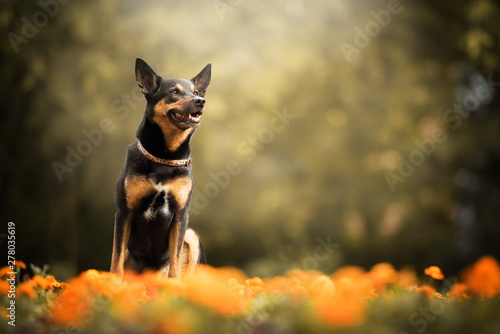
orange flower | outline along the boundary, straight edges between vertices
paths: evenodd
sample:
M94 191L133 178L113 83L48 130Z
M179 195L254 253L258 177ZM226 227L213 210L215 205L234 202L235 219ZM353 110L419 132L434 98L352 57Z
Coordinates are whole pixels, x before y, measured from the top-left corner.
M431 266L427 268L426 268L424 272L427 275L437 280L442 280L444 279L444 275L442 273L440 268L436 266Z
M0 295L3 294L7 295L9 293L10 289L10 285L7 281L3 280L0 280Z
M374 285L372 281L373 276L372 273L368 273L363 269L359 267L353 266L347 266L339 269L334 272L331 277L333 281L336 285L340 284L340 286L347 284L353 284L357 286L357 292L365 298L368 299L376 296Z
M366 319L367 306L366 299L368 296L360 289L356 283L346 278L343 278L335 284L335 289L327 288L324 294L318 294L314 296L313 301L319 318L331 327L348 327L361 324Z
M95 297L91 293L86 285L78 281L78 277L69 282L71 283L64 290L60 296L51 307L51 311L52 319L56 324L73 328L78 328L82 326L87 318L91 315L91 307L94 303Z
M500 294L500 265L494 257L490 256L484 256L478 260L475 264L465 270L463 274L464 283L469 287L470 291L482 297L493 297Z
M25 295L31 298L35 298L36 297L36 293L32 285L26 282L22 282L17 288L16 290L17 296L21 296Z
M192 277L187 278L182 282L188 298L197 303L208 306L214 311L222 315L234 315L241 314L246 307L249 301L245 296L241 288L243 283L235 284L235 282L244 282L246 278L243 273L238 270L230 268L215 268L208 266L198 266Z
M457 283L452 286L452 287L447 294L448 299L449 298L466 299L470 299L471 297L467 294L468 290L468 289L467 285L461 283Z
M276 276L265 280L264 283L262 292L272 294L292 294L298 282L294 281L287 277L280 276Z
M245 279L245 283L249 289L255 292L260 292L264 289L263 288L264 283L262 279L258 277L254 277L246 280Z
M110 296L122 290L123 288L123 284L122 280L115 275L108 272L100 272L96 270L92 269L84 272L77 278L81 283L86 285L98 294L106 296Z
M140 318L143 310L139 302L147 301L148 297L146 293L147 289L156 291L158 282L158 275L153 276L149 273L141 275L137 275L127 274L123 280L108 272L100 272L96 270L88 270L72 280L68 284L60 283L65 288L60 296L53 304L51 308L52 312L52 319L56 324L74 327L78 328L82 326L88 318L92 316L94 312L98 312L103 307L102 303L109 304L110 311L115 314L126 323L132 323ZM102 304L96 304L97 299Z
M355 266L346 266L336 270L333 275L332 273L332 278L335 280L339 280L343 278L346 278L356 280L362 277L366 274L366 272L363 268Z
M351 300L347 299L342 301L337 299L335 300L328 301L324 300L316 301L316 306L318 314L321 320L331 327L349 327L358 325L362 323L366 317L366 302L359 300Z
M10 319L6 317L9 315L9 311L4 307L0 307L0 315L2 318L10 320Z
M96 300L97 294L102 294L107 296L116 293L119 289L113 283L121 286L121 281L117 282L118 278L114 275L109 273L100 273L95 270L88 270L77 277L69 281L68 284L60 284L65 288L58 299L51 305L52 319L56 324L79 328L84 324L86 319L90 317L94 311L92 308ZM45 282L53 284L52 277L49 277ZM126 304L132 302L132 300L122 301Z
M38 275L35 275L33 278L28 280L28 282L32 284L33 287L46 290L52 290L53 288L52 283L45 278L44 278Z
M318 277L307 286L308 293L311 298L314 298L319 295L333 295L335 292L335 285L329 277L325 275L322 275Z
M15 266L18 267L23 268L21 269L26 269L26 265L23 261L17 260L15 260L14 263Z
M387 285L397 282L398 277L398 273L391 264L387 263L379 263L371 268L370 273L369 271L368 276L372 283L377 293L384 293Z
M7 266L0 268L0 278L6 276L10 273L15 272Z
M417 292L425 294L428 298L433 299L436 293L436 290L432 287L428 285L424 285L419 287L416 289Z
M289 281L290 279L289 293L296 296L301 297L311 297L318 293L317 291L317 283L321 281L323 282L331 280L319 271L305 271L296 269L290 271L288 275ZM316 287L313 288L314 284Z
M62 284L55 279L54 276L50 275L47 275L45 278L46 281L54 287L58 288L63 286L64 283Z

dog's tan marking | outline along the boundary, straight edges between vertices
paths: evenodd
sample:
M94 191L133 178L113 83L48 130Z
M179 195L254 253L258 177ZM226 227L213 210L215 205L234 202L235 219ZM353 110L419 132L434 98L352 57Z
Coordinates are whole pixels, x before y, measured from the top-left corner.
M175 87L182 93L184 93L184 89L180 84L176 84Z
M133 176L133 177L125 179L125 188L127 207L130 209L136 208L142 198L155 190L155 186L152 181L148 179L144 176Z
M129 214L125 220L123 231L122 239L120 244L121 248L119 253L118 248L119 245L118 240L118 232L116 228L114 232L113 247L111 267L110 271L116 274L120 277L124 276L123 275L125 264L125 255L127 248L130 236L131 226L131 219Z
M192 93L194 93L196 89L197 88L193 85L191 85L190 89Z
M154 122L159 125L162 131L164 138L166 147L172 152L176 150L187 138L193 131L192 127L185 130L180 129L172 123L167 114L170 109L182 110L188 101L185 99L170 104L166 104L164 100L162 100L154 106L155 114L153 118Z
M169 255L170 253L169 261L169 266L168 277L175 278L180 278L181 271L180 264L181 266L179 253L183 252L182 251L182 246L179 251L179 242L181 223L180 221L176 221L171 225L169 232Z
M199 243L199 239L195 232L191 229L187 229L184 239L181 257L181 262L183 274L188 275L192 275L198 262L200 253Z
M190 194L192 186L192 178L185 176L183 177L179 177L172 180L167 181L164 185L168 187L169 193L173 195L179 206L179 210L183 209L186 204Z
M179 245L181 222L175 221L171 227L169 233L169 249L170 257L168 273L168 277L179 278L183 269L181 269L182 263L180 257L183 251L183 244ZM190 177L184 176L186 177L179 177L163 184L168 187L169 193L173 195L179 206L178 211L182 210L186 204L190 194L192 186L192 181Z
M159 270L158 269L158 274L160 278L168 278L169 270L169 263L166 264L166 265Z
M151 180L143 176L134 176L125 180L125 188L127 207L130 209L134 209L139 204L141 199L155 191L165 190L173 195L179 205L179 209L183 209L186 204L192 187L192 182L191 178L187 176L179 177L161 184L156 184Z

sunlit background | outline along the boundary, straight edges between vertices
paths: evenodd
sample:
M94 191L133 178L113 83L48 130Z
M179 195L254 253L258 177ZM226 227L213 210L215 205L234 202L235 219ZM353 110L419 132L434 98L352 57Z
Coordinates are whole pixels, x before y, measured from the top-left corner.
M432 263L451 275L486 253L500 258L500 153L500 124L498 90L500 86L500 6L490 0L428 1L331 1L327 0L227 1L20 1L8 0L0 5L1 48L0 177L0 241L4 247L8 221L16 222L16 258L41 266L46 263L61 280L89 268L109 270L113 232L115 183L122 168L126 145L135 141L135 131L143 116L145 102L135 82L134 67L136 56L145 59L162 77L193 78L209 61L214 65L203 122L191 141L195 190L189 223L199 234L213 266L236 266L250 275L279 275L292 268L319 269L328 273L345 264L369 266L386 260L398 268L408 264L420 271Z

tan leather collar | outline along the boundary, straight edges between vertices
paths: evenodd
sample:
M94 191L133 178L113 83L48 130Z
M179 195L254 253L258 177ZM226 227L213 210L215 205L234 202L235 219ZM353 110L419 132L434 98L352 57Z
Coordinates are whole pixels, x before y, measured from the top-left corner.
M188 159L182 160L168 160L155 157L145 150L139 140L138 139L137 144L138 148L143 155L148 159L153 162L164 165L175 167L185 166L189 166L193 160L189 157Z

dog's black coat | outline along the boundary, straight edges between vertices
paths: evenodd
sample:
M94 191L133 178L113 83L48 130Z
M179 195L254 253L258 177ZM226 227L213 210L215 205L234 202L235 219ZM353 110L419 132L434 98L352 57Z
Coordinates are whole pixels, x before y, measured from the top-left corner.
M118 179L115 196L116 212L112 262L110 271L122 274L124 269L131 269L140 272L146 270L163 271L166 277L178 277L183 268L188 266L192 269L195 264L188 262L206 263L206 255L196 234L191 229L187 234L188 213L193 187L191 166L169 166L153 162L140 151L136 143L128 145L124 167ZM190 140L204 111L205 95L210 82L211 72L211 64L207 65L200 73L191 80L177 79L164 79L159 76L141 59L136 60L136 75L139 86L144 94L147 102L144 117L136 132L136 136L146 151L155 157L166 160L184 160L190 157ZM187 263L181 263L181 256L187 256Z

